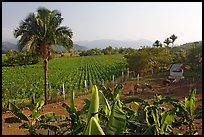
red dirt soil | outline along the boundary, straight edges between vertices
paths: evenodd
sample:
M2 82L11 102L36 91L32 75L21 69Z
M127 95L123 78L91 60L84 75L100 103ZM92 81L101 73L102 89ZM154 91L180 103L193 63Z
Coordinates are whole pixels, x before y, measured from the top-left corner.
M155 94L159 94L163 97L167 96L179 99L180 100L184 100L185 97L188 97L190 89L191 88L196 88L196 99L197 97L196 107L201 104L202 104L202 80L200 79L191 84L192 83L187 80L183 80L177 83L172 84L169 88L169 93L166 93L166 87L162 85L162 84L161 80L155 81L150 82L153 88L153 90L147 89L145 89L143 93L136 93L133 95L129 95L129 90L130 92L132 87L131 85L132 83L136 84L136 81L127 81L122 91L122 95L121 96L122 98L127 97L125 98L132 97L137 97L142 98L147 100L151 100ZM22 124L11 124L5 123L5 118L11 117L15 115L10 112L11 111L5 111L7 112L2 112L2 134L5 135L25 135L29 132L25 129L21 129L17 128ZM42 114L46 112L55 112L57 116L58 115L68 115L67 111L61 106L63 102L69 104L70 100L69 98L65 100L66 101L55 103L49 104L45 106L44 105L41 114L42 112ZM89 93L90 94L76 96L75 99L75 106L79 109L83 108L84 104L84 99L91 99L91 94ZM202 135L202 119L200 120L195 122L196 128L198 132L199 135ZM23 113L27 116L28 116L32 113L30 112L32 111L23 109ZM39 132L42 134L47 135L48 132L43 130ZM51 133L49 134L53 134L55 133Z

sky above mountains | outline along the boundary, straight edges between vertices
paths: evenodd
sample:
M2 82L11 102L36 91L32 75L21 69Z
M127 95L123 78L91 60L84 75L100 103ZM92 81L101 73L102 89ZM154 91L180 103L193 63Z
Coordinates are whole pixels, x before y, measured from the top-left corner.
M179 37L175 42L175 44L181 44L190 42L194 41L198 41L202 40L202 2L2 2L2 41L6 41L14 39L13 34L14 29L19 26L20 21L24 19L31 12L36 13L38 7L45 7L51 10L58 9L62 14L63 19L62 25L65 25L71 28L73 32L73 41L89 41L101 39L126 40L130 40L147 39L154 42L154 41L158 40L162 42L173 34Z

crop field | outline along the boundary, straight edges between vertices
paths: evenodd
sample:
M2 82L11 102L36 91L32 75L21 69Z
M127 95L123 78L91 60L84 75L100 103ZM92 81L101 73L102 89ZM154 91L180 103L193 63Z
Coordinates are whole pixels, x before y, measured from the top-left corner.
M62 86L64 82L64 88L66 94L69 91L73 90L77 92L84 91L84 89L89 87L92 85L99 85L112 79L113 75L116 77L121 76L122 71L125 71L126 67L126 59L121 56L99 56L95 57L73 57L69 58L65 57L61 58L55 58L49 61L48 67L49 89L49 93L52 97L56 92L62 91ZM18 100L18 99L22 100L24 99L31 100L33 93L35 93L35 97L38 98L43 97L44 93L44 78L43 67L42 63L34 65L23 66L9 67L2 67L2 100L5 105L8 100Z

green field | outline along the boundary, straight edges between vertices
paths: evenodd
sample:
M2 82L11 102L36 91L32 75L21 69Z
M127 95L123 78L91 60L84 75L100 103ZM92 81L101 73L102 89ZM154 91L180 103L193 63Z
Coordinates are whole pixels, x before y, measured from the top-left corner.
M69 57L55 58L49 61L48 68L49 92L50 96L55 96L60 92L61 94L62 88L62 84L64 83L65 92L67 93L72 90L76 91L76 93L81 91L82 93L86 89L93 85L101 85L104 81L104 83L112 79L112 76L118 77L121 76L122 71L126 71L126 59L121 56L105 56L83 57ZM42 63L38 63L40 64L22 66L10 67L2 67L2 101L6 102L10 99L18 100L19 99L26 99L31 100L32 96L32 93L35 93L35 97L39 98L44 96L44 78L43 67ZM85 88L85 79L87 86Z

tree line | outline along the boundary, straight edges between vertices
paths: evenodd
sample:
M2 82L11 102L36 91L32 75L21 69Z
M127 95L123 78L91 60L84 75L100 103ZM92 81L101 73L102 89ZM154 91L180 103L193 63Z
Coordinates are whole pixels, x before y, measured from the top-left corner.
M167 46L165 47L159 47L155 46L151 47L143 47L143 48L136 51L132 54L125 55L125 58L127 58L128 66L135 76L139 73L145 73L155 71L159 71L163 69L168 67L171 64L177 63L178 64L183 64L184 68L197 71L201 71L202 69L202 44L195 42L184 48L178 47L174 47L172 48Z

